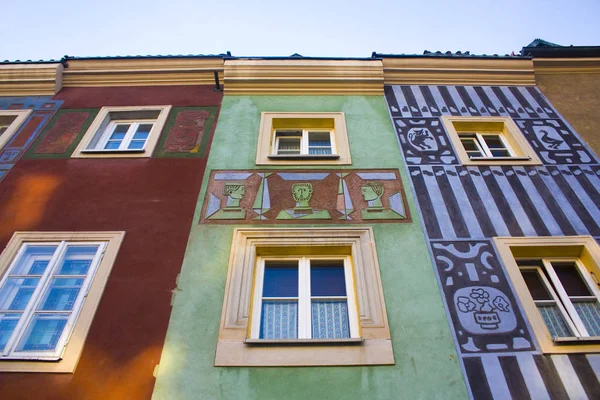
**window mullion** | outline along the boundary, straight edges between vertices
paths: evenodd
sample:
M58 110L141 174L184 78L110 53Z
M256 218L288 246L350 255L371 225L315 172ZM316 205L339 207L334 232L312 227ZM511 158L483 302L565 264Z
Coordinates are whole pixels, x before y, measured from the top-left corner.
M349 257L344 257L344 272L346 289L346 293L349 325L350 329L350 338L358 338L361 334L358 313L358 309L356 301L356 297L353 272L352 263Z
M48 263L48 265L41 277L39 282L28 303L24 310L22 311L22 315L9 340L6 345L4 354L9 354L14 352L16 346L22 338L22 336L34 314L37 306L43 294L46 287L46 284L52 275L52 273L62 256L66 247L66 242L62 241L58 246Z
M94 148L99 149L104 149L117 126L117 124L115 121L111 121L101 137L97 144Z
M586 283L588 287L592 293L594 297L596 297L597 301L600 301L600 289L592 277L591 273L579 259L574 260L580 271L580 274Z
M307 257L302 257L299 261L298 266L299 270L298 311L298 339L311 339L311 322L310 318L311 316L310 309L311 305L310 290L310 262Z
M502 143L509 153L511 157L516 157L517 155L513 150L503 133L497 136L499 136L501 143Z
M493 156L483 137L483 135L479 133L476 133L476 135L477 141L482 151L486 157L493 157Z
M139 122L132 122L119 148L121 150L128 149L132 139L139 126Z
M589 336L589 335L575 308L568 295L564 289L558 277L555 272L553 267L549 261L545 259L542 260L544 266L563 305L580 335L581 336Z
M308 136L308 131L305 129L302 130L301 150L301 154L303 155L307 155L309 154L308 145L309 141Z
M258 258L256 265L256 269L254 286L255 288L253 296L250 326L250 337L257 340L260 336L260 330L262 315L262 300L263 288L264 272L265 260L262 258Z

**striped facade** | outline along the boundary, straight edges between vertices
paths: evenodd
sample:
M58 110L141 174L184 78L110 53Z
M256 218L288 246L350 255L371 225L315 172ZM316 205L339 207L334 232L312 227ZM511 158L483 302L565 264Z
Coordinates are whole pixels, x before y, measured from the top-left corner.
M557 236L590 235L600 240L600 162L536 87L464 86L386 86L385 91L391 118L397 133L420 212L457 347L472 396L476 399L591 399L600 397L600 355L542 355L491 239L497 236ZM474 116L511 117L543 163L539 166L462 166L440 116ZM463 299L479 297L483 303L494 298L494 311L467 310ZM429 139L427 146L419 146L410 131L415 129L426 129Z

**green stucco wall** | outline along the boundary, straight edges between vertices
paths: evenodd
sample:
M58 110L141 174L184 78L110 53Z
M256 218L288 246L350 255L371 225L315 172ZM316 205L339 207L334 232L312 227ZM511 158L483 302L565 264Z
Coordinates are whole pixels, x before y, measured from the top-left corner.
M384 98L376 96L225 96L213 142L177 290L154 393L154 400L187 399L312 399L463 399L468 397L424 237ZM260 116L261 111L296 112L345 112L353 165L347 168L398 168L401 174L414 222L410 224L373 224L396 365L363 367L213 367L234 225L197 225L208 177L212 169L254 169Z

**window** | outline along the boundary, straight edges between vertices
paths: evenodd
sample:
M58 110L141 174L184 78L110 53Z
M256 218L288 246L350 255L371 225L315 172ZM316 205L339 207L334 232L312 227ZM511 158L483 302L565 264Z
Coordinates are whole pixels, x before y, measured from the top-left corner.
M598 301L600 293L590 273L586 270L578 259L561 259L546 258L537 260L518 260L521 273L534 302L544 321L552 338L556 341L562 338L576 338L600 337L600 305Z
M328 130L324 131L306 130L275 130L275 137L273 154L277 156L332 156L332 158L340 158L335 152L333 136L333 131Z
M287 228L243 229L235 229L232 247L215 360L216 366L349 365L394 365L394 359L372 231L368 228L339 229L335 228Z
M9 142L19 129L32 112L32 110L0 110L0 150Z
M347 165L351 163L344 113L285 113L263 112L261 116L260 130L258 140L256 165L305 165L326 164Z
M600 248L593 238L585 236L567 237L517 238L495 238L496 245L536 336L544 352L551 353L584 352L600 350L600 294L598 277L600 276Z
M505 163L512 165L537 165L542 164L534 150L519 130L515 123L508 117L466 117L442 116L442 122L454 146L457 156L463 165L493 165Z
M260 257L258 261L252 316L252 330L251 337L265 340L318 339L322 340L359 338L357 315L350 258L313 258L305 257L288 259L284 258L273 259Z
M170 110L171 106L149 106L147 107L103 107L98 114L88 129L72 156L77 158L86 157L150 157L155 147Z
M73 372L95 309L123 236L123 232L67 233L28 233L16 232L0 257L0 371Z

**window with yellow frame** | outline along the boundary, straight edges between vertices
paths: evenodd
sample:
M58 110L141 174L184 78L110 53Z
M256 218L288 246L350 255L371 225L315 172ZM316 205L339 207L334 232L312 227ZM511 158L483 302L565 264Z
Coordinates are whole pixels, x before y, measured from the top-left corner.
M600 350L600 283L598 279L600 275L600 248L594 239L588 236L575 236L571 237L495 238L496 245L543 352L552 353L587 352Z
M257 147L256 165L351 165L351 158L344 112L262 112L261 117Z
M533 149L510 117L477 117L441 116L442 121L459 159L463 165L500 165L504 164L515 165L541 165L541 162Z

